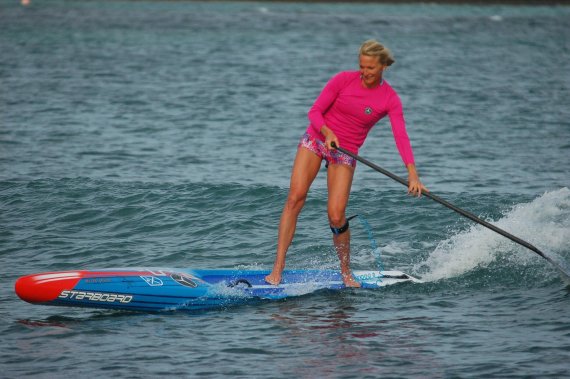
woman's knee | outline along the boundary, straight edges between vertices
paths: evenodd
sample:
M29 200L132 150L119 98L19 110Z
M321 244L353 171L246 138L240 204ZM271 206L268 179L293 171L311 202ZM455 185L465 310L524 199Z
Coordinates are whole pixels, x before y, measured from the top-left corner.
M285 206L288 210L295 211L299 212L302 208L303 207L307 197L307 193L290 192L287 198Z
M340 210L330 210L329 208L328 214L329 222L331 226L336 227L342 227L346 222L345 210L344 209Z

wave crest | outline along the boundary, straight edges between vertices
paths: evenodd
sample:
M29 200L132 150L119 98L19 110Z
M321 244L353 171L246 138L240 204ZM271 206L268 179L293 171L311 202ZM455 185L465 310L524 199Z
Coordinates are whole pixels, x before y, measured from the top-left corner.
M512 253L507 261L515 265L527 265L539 258L536 254L521 246L517 245L500 235L480 225L474 225L467 230L460 232L441 242L425 261L419 263L414 266L414 272L422 277L426 281L433 281L456 277L480 267L486 267L501 255ZM519 204L503 214L504 216L493 224L535 245L541 249L552 251L564 256L563 252L570 250L570 190L565 187L558 190L546 193L529 203Z

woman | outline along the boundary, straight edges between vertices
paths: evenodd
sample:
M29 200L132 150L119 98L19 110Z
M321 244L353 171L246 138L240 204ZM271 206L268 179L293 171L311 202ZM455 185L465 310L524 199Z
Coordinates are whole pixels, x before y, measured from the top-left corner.
M371 128L382 118L388 114L398 150L408 170L408 193L419 196L423 190L427 190L420 181L415 167L413 154L406 130L401 102L397 94L382 77L385 69L395 62L389 50L373 39L362 43L359 54L360 70L342 72L333 77L327 84L308 113L310 124L300 142L292 170L289 194L283 210L279 226L277 252L273 270L265 279L268 283L276 285L280 283L287 250L293 239L298 216L305 202L309 189L319 170L323 159L326 161L327 171L328 203L328 216L333 236L333 241L340 260L341 272L344 284L348 287L359 287L360 285L354 278L350 269L350 237L349 224L345 214L356 164L355 159L333 148L334 144L357 154Z

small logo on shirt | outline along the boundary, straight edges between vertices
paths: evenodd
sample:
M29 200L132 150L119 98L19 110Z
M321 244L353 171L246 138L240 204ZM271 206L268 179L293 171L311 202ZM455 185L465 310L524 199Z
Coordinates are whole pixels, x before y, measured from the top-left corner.
M364 111L365 114L370 115L372 112L372 108L368 107L366 107Z

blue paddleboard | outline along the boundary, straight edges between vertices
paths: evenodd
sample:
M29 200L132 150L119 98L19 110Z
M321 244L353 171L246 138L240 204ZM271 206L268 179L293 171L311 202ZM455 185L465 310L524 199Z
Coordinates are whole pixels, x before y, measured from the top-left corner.
M339 271L329 270L284 270L281 284L276 286L268 284L263 280L270 272L266 270L195 269L135 269L84 270L40 273L21 277L15 283L15 291L21 299L34 304L79 307L87 307L139 311L194 310L215 308L245 303L255 300L273 300L302 295L323 289L338 290L345 288ZM372 289L394 284L408 282L419 282L421 281L400 271L371 271L355 270L353 274L362 287Z

